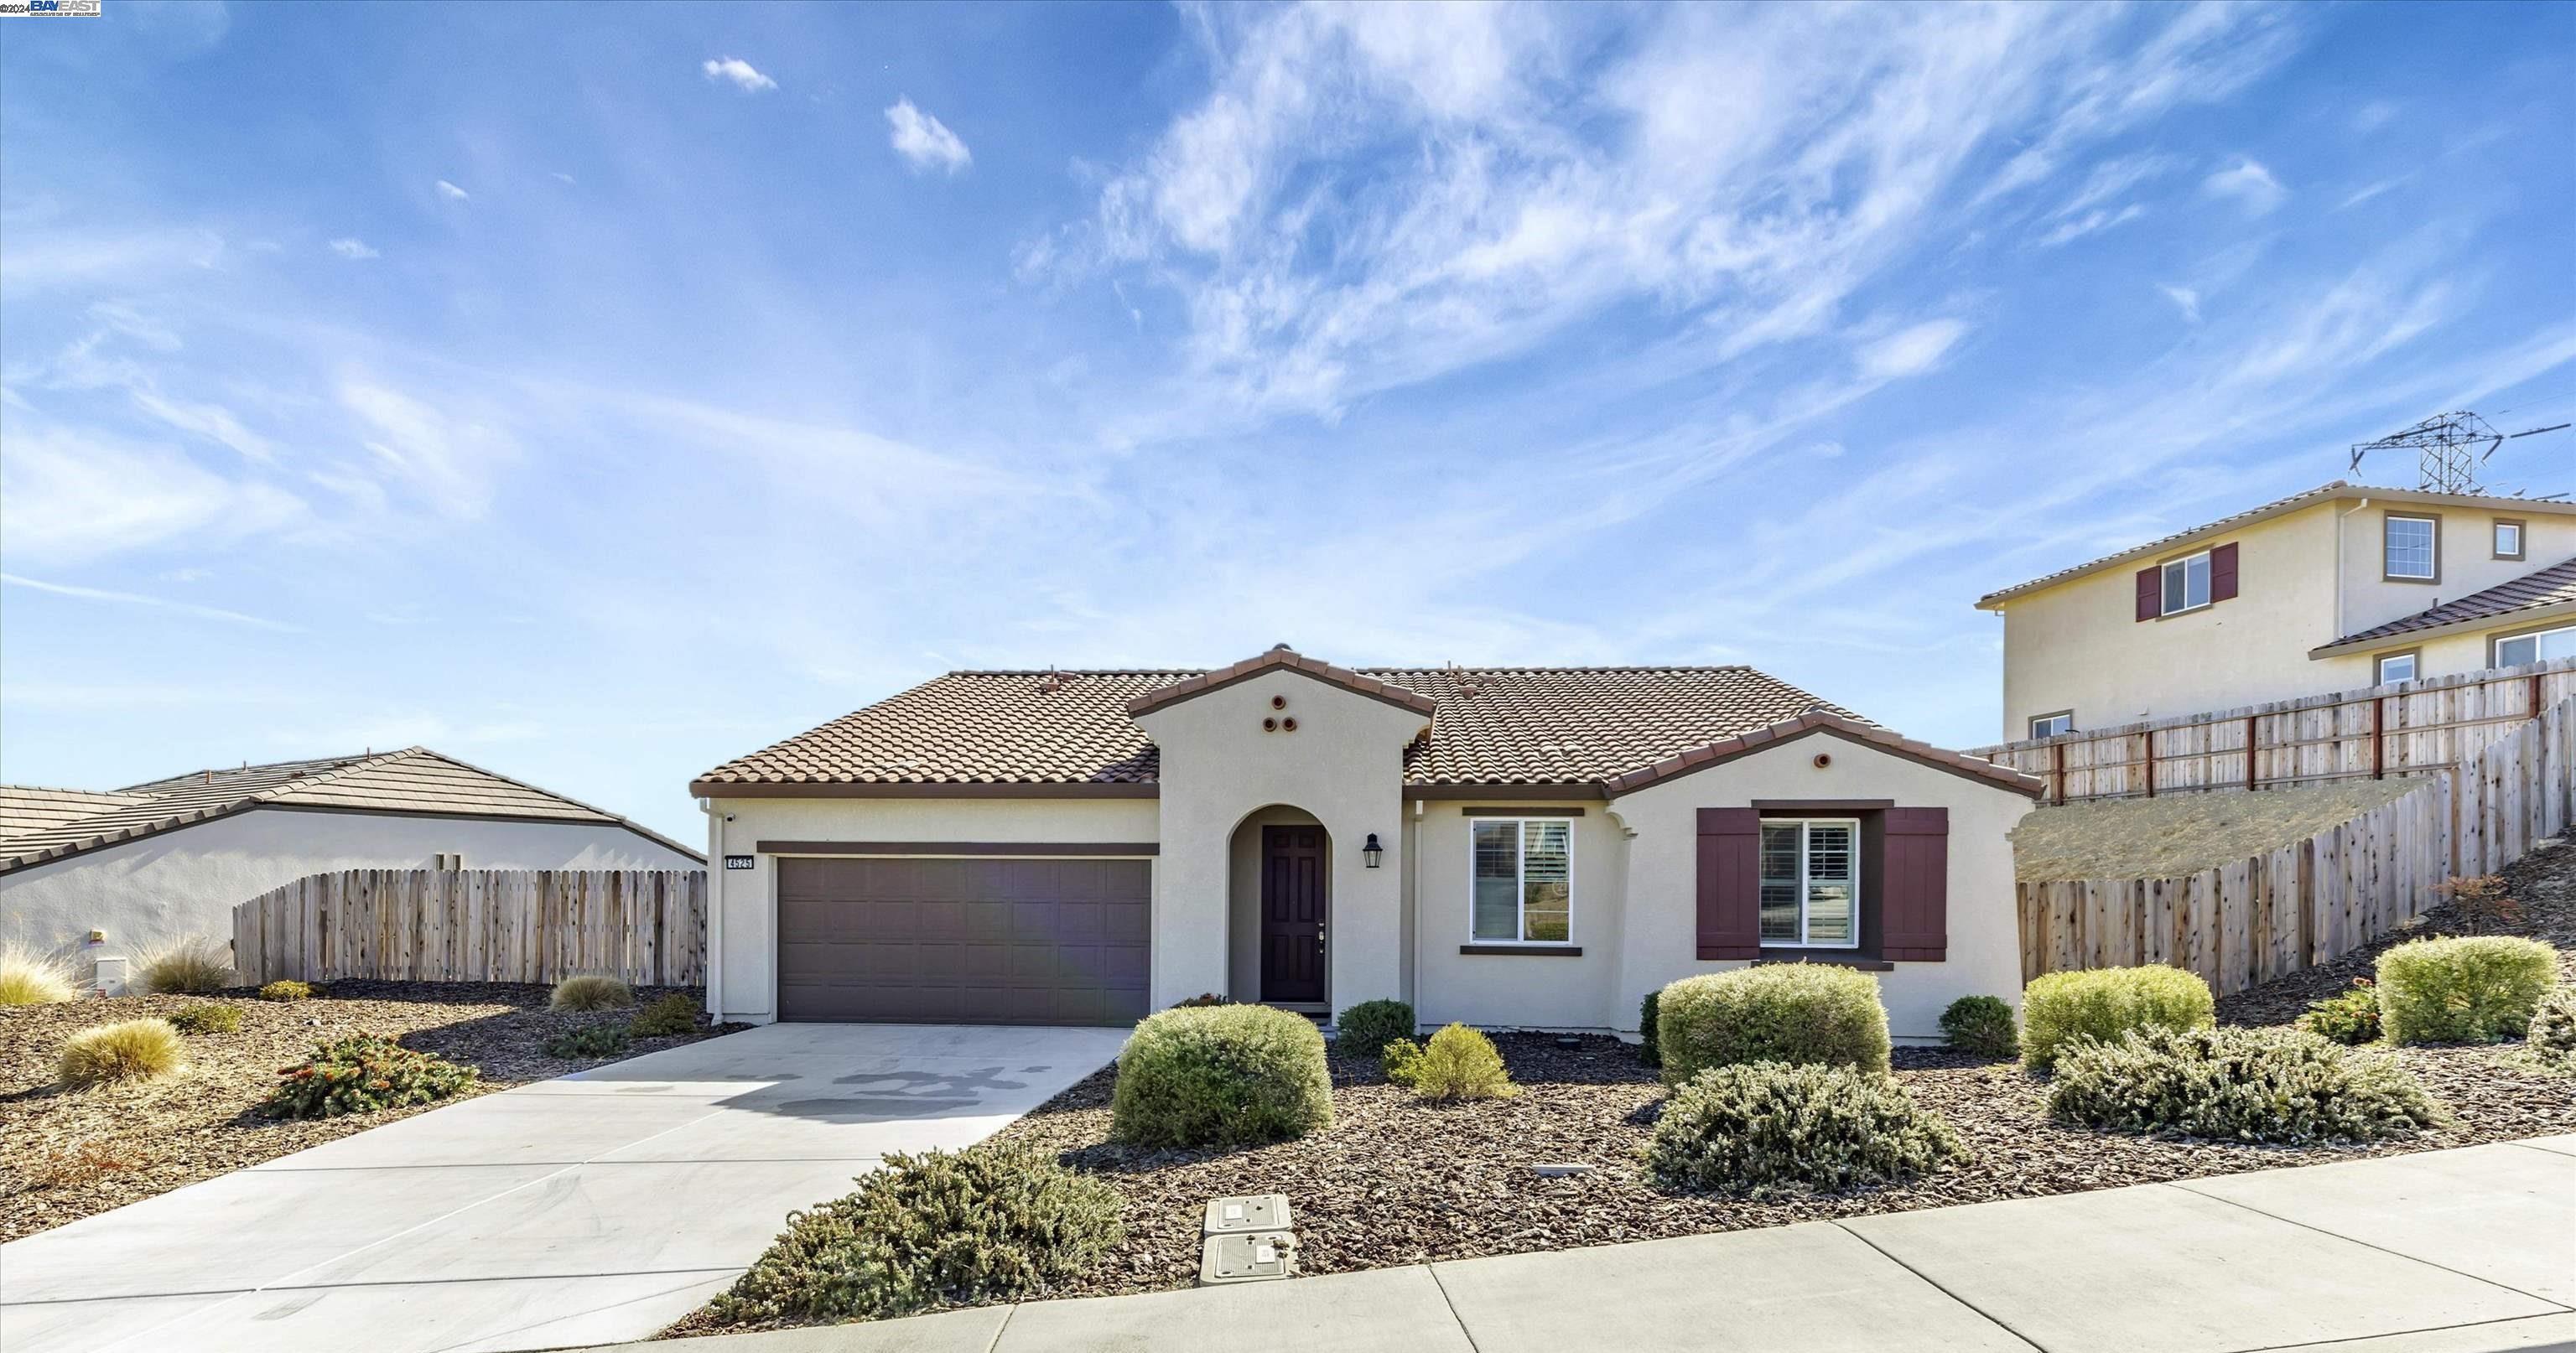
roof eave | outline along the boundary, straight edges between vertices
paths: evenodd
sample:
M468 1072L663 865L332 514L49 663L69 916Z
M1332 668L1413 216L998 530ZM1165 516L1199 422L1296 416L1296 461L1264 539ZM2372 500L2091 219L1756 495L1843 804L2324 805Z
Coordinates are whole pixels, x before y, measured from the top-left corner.
M2311 649L2308 655L2312 660L2417 643L2423 640L2511 627L2576 615L2576 601L2559 601L2540 604L2516 610L2469 618L2393 633L2357 635Z

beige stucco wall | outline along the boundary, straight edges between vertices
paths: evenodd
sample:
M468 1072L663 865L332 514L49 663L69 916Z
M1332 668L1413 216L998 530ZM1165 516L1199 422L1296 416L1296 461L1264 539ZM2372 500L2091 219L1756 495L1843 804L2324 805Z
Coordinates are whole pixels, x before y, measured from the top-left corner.
M1254 811L1281 804L1311 812L1332 838L1328 889L1328 999L1338 1008L1360 1000L1398 995L1402 984L1401 881L1405 873L1401 749L1428 724L1427 716L1287 670L1273 670L1157 709L1136 720L1159 748L1161 857L1157 869L1153 999L1158 1007L1207 990L1235 994L1229 931L1234 831ZM1371 832L1381 838L1382 868L1366 868L1360 847ZM1297 732L1264 732L1263 718L1296 718Z
M2344 588L2340 624L2331 638L2364 630L2517 578L2576 555L2576 518L2523 511L2448 508L2375 500L2344 518L2345 546L2341 565ZM2431 583L2383 580L2382 521L2389 512L2412 516L2432 516L2441 519L2439 581ZM2526 522L2526 546L2522 560L2495 560L2491 553L2491 525L2497 517L2517 518Z
M776 1019L776 868L773 856L756 852L760 841L1046 842L1135 843L1157 841L1157 802L1151 798L1074 799L906 798L732 798L713 800L709 841L712 972L710 1002L720 1018L763 1024ZM756 866L748 872L723 869L724 854L753 854ZM1162 927L1157 923L1155 948L1160 949Z
M1425 802L1418 825L1415 959L1417 1015L1427 1028L1455 1021L1473 1025L1595 1029L1618 1026L1614 985L1625 922L1627 840L1623 831L1598 802L1581 805L1583 816L1571 818L1572 885L1568 943L1583 950L1580 956L1545 954L1461 954L1460 949L1471 942L1471 839L1464 807L1514 807L1529 817L1561 816L1566 804L1518 803L1505 792L1473 800Z
M165 941L199 936L230 943L233 906L308 875L357 868L430 868L437 853L461 854L467 868L699 868L699 861L619 825L257 809L0 875L0 936L81 957L132 956ZM92 928L107 932L104 944L84 942Z
M1627 841L1627 906L1602 1023L1632 1031L1642 994L1682 977L1746 966L1746 961L1701 961L1696 958L1697 809L1749 805L1756 799L1892 799L1900 805L1949 809L1946 962L1897 964L1893 972L1877 974L1893 1035L1902 1040L1936 1041L1940 1012L1958 996L1991 993L2017 1005L2021 984L2014 869L2008 833L2033 804L2027 796L1904 759L1827 732L1785 743L1624 796L1609 806L1613 815L1633 836ZM1820 769L1811 763L1817 751L1831 751L1831 765Z

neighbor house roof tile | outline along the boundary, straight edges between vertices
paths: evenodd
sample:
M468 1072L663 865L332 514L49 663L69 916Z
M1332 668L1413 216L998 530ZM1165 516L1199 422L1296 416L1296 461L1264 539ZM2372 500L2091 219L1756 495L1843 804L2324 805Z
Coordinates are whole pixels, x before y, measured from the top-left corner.
M2381 641L2455 625L2509 620L2516 615L2541 611L2546 608L2576 604L2576 557L2505 582L2330 642L2313 651L2319 653L2377 644Z

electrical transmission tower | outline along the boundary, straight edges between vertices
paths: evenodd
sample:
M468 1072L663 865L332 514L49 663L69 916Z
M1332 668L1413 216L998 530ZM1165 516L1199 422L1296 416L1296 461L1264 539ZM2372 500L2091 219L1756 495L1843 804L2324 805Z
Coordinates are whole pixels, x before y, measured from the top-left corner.
M2474 412L2456 411L2434 416L2392 435L2351 446L2350 470L2358 471L2366 452L2412 448L2418 452L2420 490L2456 494L2480 494L2478 470L2504 440L2565 428L2567 423L2514 434L2501 434Z

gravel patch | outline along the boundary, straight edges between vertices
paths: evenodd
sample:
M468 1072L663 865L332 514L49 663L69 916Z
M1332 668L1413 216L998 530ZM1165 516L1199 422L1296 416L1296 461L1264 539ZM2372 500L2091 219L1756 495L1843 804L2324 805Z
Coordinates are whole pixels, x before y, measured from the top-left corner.
M2034 810L2012 832L2018 877L2026 881L2098 878L2175 877L2239 860L2306 838L2421 787L2423 780L2399 779L2281 790L2200 792L2145 799L2080 803Z
M556 1013L544 1008L550 988L542 985L347 981L330 985L327 996L300 1002L265 1002L243 989L216 997L140 996L0 1009L0 1240L15 1239L437 1107L430 1105L323 1120L281 1121L257 1113L281 1068L304 1061L315 1042L363 1032L395 1037L405 1045L478 1068L482 1079L460 1099L621 1059L553 1060L540 1050L547 1039L588 1024L625 1022L635 1011ZM54 1060L64 1038L84 1028L218 1002L236 1005L244 1012L238 1033L187 1036L188 1068L160 1080L63 1090L54 1086ZM733 1025L688 1036L636 1040L627 1057L731 1031ZM668 993L662 989L642 989L640 1003Z

